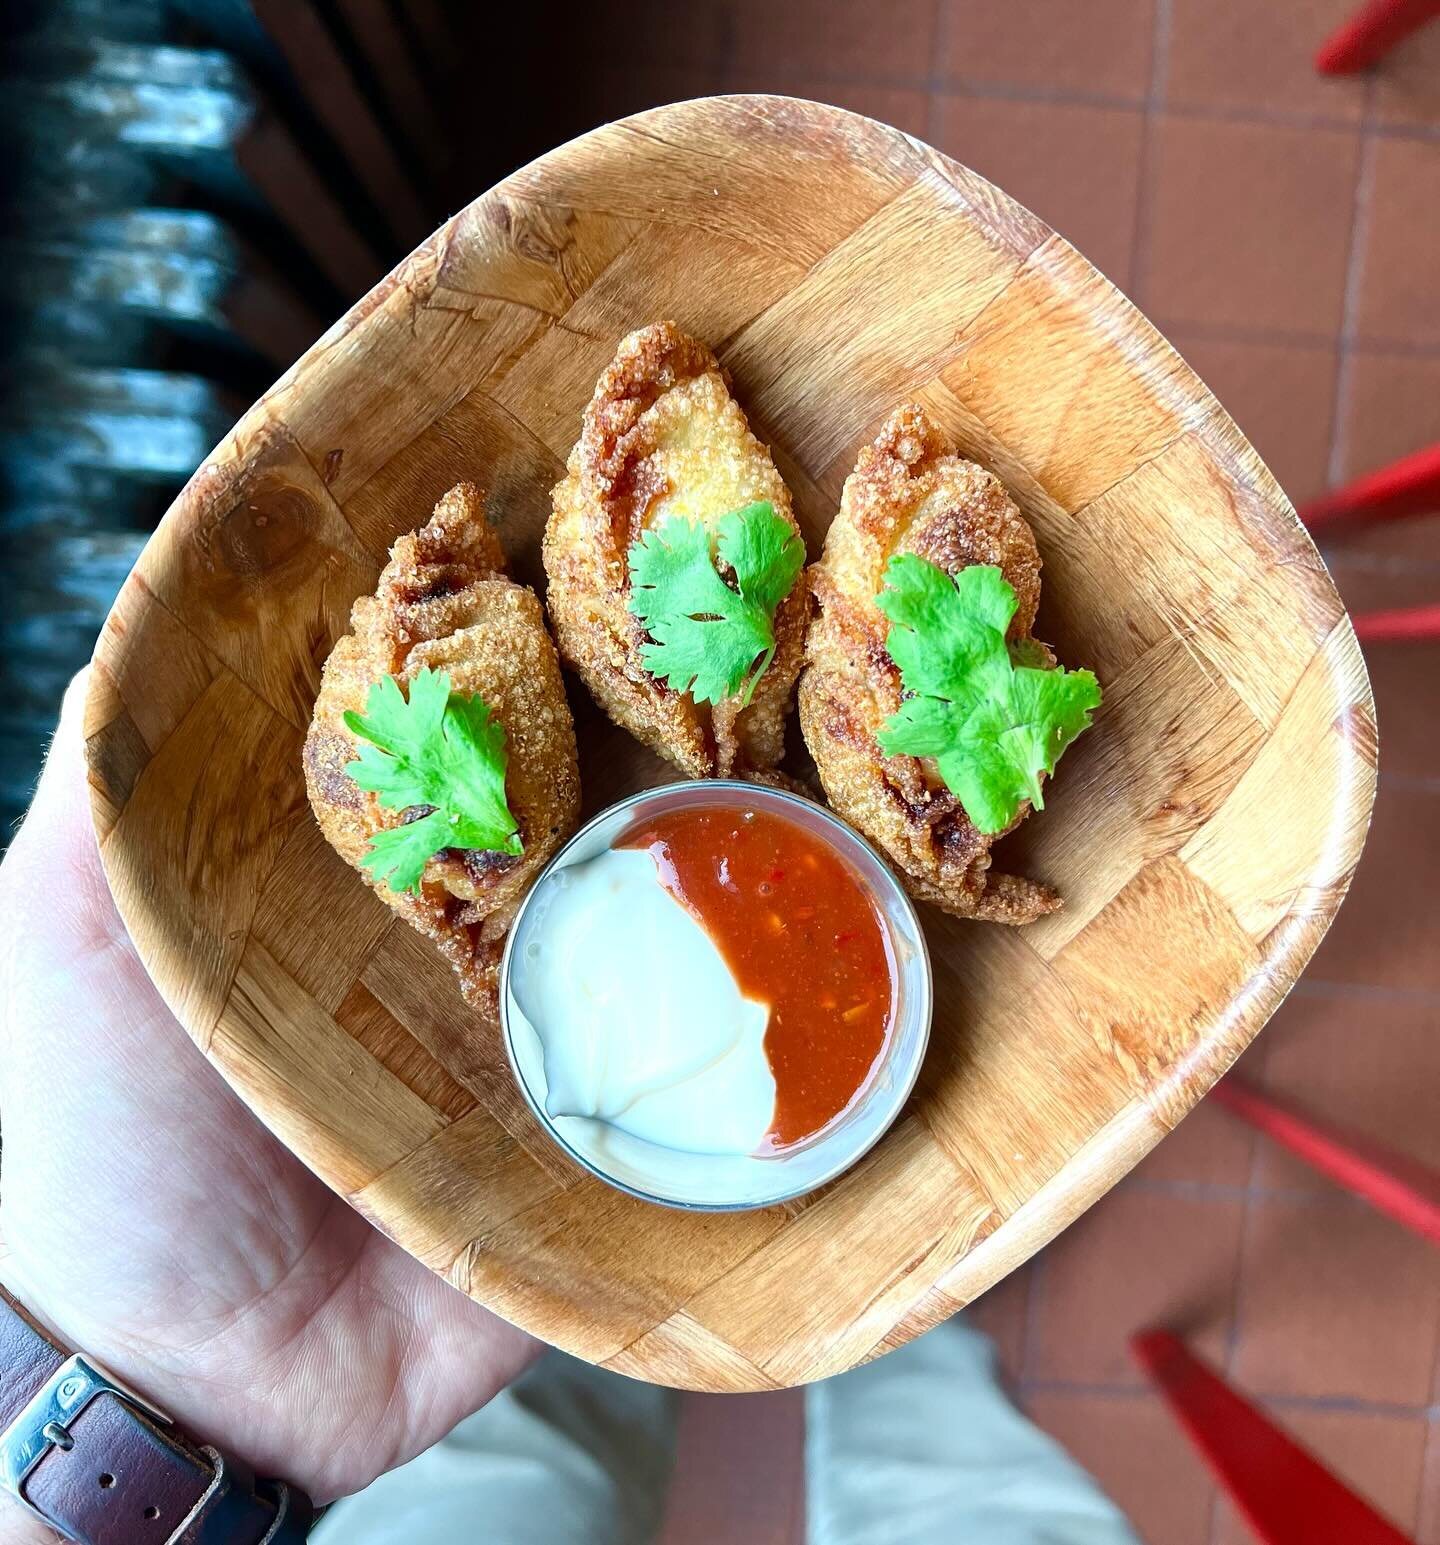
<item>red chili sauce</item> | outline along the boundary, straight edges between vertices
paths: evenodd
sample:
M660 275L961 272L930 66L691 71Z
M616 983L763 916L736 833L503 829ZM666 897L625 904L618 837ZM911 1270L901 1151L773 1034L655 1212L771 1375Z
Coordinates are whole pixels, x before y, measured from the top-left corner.
M814 1134L848 1107L866 1083L884 1046L894 1017L897 977L887 930L860 878L825 842L794 822L761 810L715 805L680 809L644 821L620 836L615 847L650 851L664 887L698 920L722 955L746 998L770 1005L765 1051L776 1083L776 1104L767 1142L774 1149L794 1144Z

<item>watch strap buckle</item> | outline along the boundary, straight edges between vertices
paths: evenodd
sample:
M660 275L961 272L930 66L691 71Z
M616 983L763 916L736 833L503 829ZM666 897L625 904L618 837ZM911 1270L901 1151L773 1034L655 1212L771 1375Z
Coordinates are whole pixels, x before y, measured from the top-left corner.
M85 1356L77 1353L66 1357L0 1434L0 1484L38 1517L46 1516L29 1502L24 1489L27 1478L52 1447L70 1448L69 1424L96 1397L108 1393L159 1422L169 1424L172 1418Z

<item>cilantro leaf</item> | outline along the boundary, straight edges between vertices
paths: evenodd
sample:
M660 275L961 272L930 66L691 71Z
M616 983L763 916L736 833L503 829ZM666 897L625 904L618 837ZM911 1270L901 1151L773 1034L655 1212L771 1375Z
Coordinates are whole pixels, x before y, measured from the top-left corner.
M722 516L716 527L716 550L735 578L733 587L718 572L707 527L677 516L642 533L627 555L632 586L627 606L650 635L640 652L646 670L678 691L689 692L697 703L717 702L736 693L749 676L744 700L747 705L774 652L773 612L792 588L805 559L803 542L769 502L757 502Z
M968 717L967 709L958 704L938 698L917 696L903 700L898 711L888 719L879 737L882 748L890 755L899 752L920 757L940 757L956 742Z
M392 675L371 685L364 715L345 712L346 727L365 741L345 770L361 788L375 793L387 809L433 806L427 814L409 823L374 833L362 865L397 891L419 890L427 859L448 847L522 853L523 845L504 793L508 759L504 729L484 700L452 691L449 674L426 667L410 681L408 699Z
M771 615L788 594L805 560L804 545L789 523L776 513L769 501L758 501L723 516L716 525L719 556L733 569L741 594Z
M418 893L424 868L430 857L450 844L450 828L448 819L442 810L437 809L418 820L392 828L379 830L372 834L368 852L361 861L362 865L397 891L414 890Z
M891 558L876 603L892 622L887 647L909 694L881 731L878 742L887 755L902 754L935 758L941 776L979 832L994 835L1009 826L1025 801L1043 809L1042 773L1051 773L1061 753L1088 725L1102 694L1093 672L1047 668L1043 649L1027 640L1008 647L1004 636L1018 604L1013 590L996 566L972 565L952 578L936 566L911 554Z
M888 587L875 600L892 622L887 648L901 671L903 684L911 691L973 707L990 691L1001 689L1009 667L1003 639L1017 605L1015 594L997 567L975 565L962 570L953 578L933 563L913 555L899 554L891 558L884 577Z

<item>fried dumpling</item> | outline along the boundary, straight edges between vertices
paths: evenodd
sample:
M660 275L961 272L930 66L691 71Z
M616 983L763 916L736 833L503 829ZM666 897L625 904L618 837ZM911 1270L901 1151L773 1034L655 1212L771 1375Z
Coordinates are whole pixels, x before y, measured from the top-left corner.
M496 1020L498 967L505 934L531 882L578 823L580 792L575 735L555 649L534 591L507 578L504 550L486 521L483 497L473 484L461 483L441 498L428 524L396 541L375 593L354 603L350 632L338 640L326 662L303 757L311 806L327 840L402 917L435 942L457 972L464 998L490 1020ZM418 893L389 885L363 866L373 835L424 817L431 807L387 808L347 772L360 744L345 720L346 711L364 715L373 685L390 675L406 688L425 670L447 673L453 692L481 698L505 732L504 791L523 851L445 848L426 861Z
M807 606L803 573L773 613L775 652L746 703L744 687L714 703L702 702L651 674L642 660L646 631L628 608L632 588L627 556L637 539L675 516L714 530L723 516L758 502L767 502L798 536L788 491L766 447L753 435L712 352L668 321L628 335L598 383L563 480L556 486L544 543L548 608L561 652L611 718L692 777L745 776L772 771L783 753L784 728L802 658Z
M892 555L911 553L954 575L972 564L996 565L1013 589L1018 603L1008 639L1029 639L1038 606L1041 564L1033 533L1001 482L982 467L953 453L921 407L900 407L864 449L848 479L821 558L809 573L816 614L809 628L798 696L801 729L833 808L886 853L912 894L958 916L1015 924L1026 923L1061 906L1059 895L1038 881L992 872L990 848L1000 835L980 833L927 758L884 754L876 737L903 700L900 672L886 649L890 623L875 601ZM1054 664L1048 650L1038 645L1040 657Z

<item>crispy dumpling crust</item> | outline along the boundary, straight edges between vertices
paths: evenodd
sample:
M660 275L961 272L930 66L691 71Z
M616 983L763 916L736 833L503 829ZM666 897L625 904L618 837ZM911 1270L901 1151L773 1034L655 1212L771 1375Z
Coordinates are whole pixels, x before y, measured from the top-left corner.
M860 454L810 582L817 612L809 628L798 696L802 732L832 807L888 855L912 894L959 916L1021 925L1060 907L1057 893L1036 881L990 871L992 837L978 833L928 761L908 756L885 757L876 736L901 702L901 677L886 649L889 621L874 603L892 554L914 553L953 574L972 564L996 565L1014 589L1019 603L1009 637L1029 637L1038 606L1040 560L1032 531L1000 481L980 466L951 453L922 408L909 404L898 409Z
M338 640L327 661L303 755L309 799L324 836L398 914L435 942L457 972L465 999L491 1022L498 1023L497 970L506 932L531 882L578 823L580 792L575 735L556 653L535 593L505 576L505 554L486 520L483 496L473 484L461 483L441 498L428 525L396 541L375 593L354 604L350 632ZM455 691L482 696L504 726L508 755L506 795L524 845L523 855L449 849L428 861L420 895L397 893L359 867L373 833L416 817L382 807L376 796L361 790L343 769L357 754L357 741L342 718L347 709L363 713L372 683L389 674L405 683L426 666L448 672Z
M700 705L649 675L640 659L645 632L628 609L628 550L641 533L675 513L713 527L725 513L763 499L794 527L790 496L766 448L752 433L712 352L672 322L660 322L627 336L598 382L564 478L556 487L544 541L548 609L561 652L611 718L692 777L745 775L772 770L783 754L784 726L802 659L807 606L803 574L775 613L776 653L747 707L738 696L715 705Z

